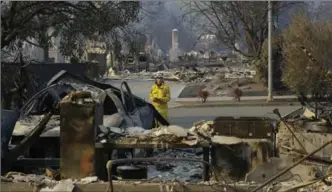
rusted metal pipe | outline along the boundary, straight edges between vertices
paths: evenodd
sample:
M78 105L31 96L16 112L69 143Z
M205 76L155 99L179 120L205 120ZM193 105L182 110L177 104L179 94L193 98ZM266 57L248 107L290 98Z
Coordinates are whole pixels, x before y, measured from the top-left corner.
M120 163L131 162L143 162L162 161L186 161L193 162L202 163L211 167L214 175L216 175L215 169L213 169L213 166L209 162L197 159L181 158L165 158L154 157L150 158L140 158L122 159L110 160L106 163L106 167L108 176L109 185L107 191L108 192L113 192L112 172L112 165ZM218 181L216 177L216 181Z
M254 192L255 192L261 189L267 185L271 182L278 178L284 174L288 171L290 170L304 161L308 158L316 153L327 146L328 145L332 143L332 140L329 141L317 149L297 161L292 165L278 173L277 174L266 181L261 185L253 190L251 191Z
M61 162L60 163L61 178L73 178L78 179L86 177L94 173L95 171L95 166L93 162L95 158L95 138L97 125L100 125L100 117L103 118L98 107L98 102L94 101L90 92L84 91L76 91L69 94L60 101L60 140L61 144L60 149Z

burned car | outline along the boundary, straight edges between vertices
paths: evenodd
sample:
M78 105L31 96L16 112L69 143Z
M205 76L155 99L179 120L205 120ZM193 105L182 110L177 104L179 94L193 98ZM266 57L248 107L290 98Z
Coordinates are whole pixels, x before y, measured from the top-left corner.
M60 119L59 110L54 110L55 107L65 96L74 91L83 91L88 92L95 96L104 95L101 102L102 106L100 107L104 124L113 124L118 121L117 127L124 128L130 126L138 126L147 129L152 129L155 125L155 120L159 121L162 125L170 125L156 110L151 104L132 94L126 82L123 82L120 89L108 84L104 84L87 78L71 74L65 71L61 71L50 80L45 88L41 90L29 99L22 108L20 112L20 116L13 130L9 147L6 158L11 155L10 159L15 160L19 157L18 161L25 165L46 164L49 166L58 166L60 155ZM96 139L103 131L103 124L96 132ZM48 116L52 111L52 115Z

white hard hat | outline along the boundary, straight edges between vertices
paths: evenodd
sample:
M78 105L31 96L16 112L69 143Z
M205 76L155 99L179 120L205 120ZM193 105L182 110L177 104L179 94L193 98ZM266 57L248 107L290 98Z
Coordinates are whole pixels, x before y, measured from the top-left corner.
M156 73L155 76L155 78L163 78L163 74L161 73Z

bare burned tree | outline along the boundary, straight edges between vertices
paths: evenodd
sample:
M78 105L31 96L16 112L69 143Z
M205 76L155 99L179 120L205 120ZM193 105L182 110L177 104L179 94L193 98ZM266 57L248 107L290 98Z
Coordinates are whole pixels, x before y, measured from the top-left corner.
M263 43L267 36L267 15L268 9L267 2L233 1L218 1L198 2L194 1L193 3L190 3L191 9L184 15L186 16L190 15L194 17L203 17L205 22L203 22L204 32L216 35L221 44L225 45L229 48L238 52L247 57L254 58L258 58L261 52ZM300 2L273 2L273 13L275 18L283 11L293 5L304 4ZM244 43L244 47L237 47L235 43ZM188 10L188 4L186 4L187 8Z

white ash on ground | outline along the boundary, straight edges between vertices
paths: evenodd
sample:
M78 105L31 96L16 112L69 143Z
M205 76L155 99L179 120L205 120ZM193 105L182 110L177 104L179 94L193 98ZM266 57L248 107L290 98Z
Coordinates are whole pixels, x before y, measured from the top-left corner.
M213 133L213 121L202 121L197 123L189 130L185 128L175 125L163 126L149 130L144 129L139 127L129 127L124 129L115 127L110 127L100 126L100 128L103 133L99 135L97 140L102 140L102 142L106 142L110 141L112 142L116 141L121 142L146 142L165 143L167 146L167 143L182 143L192 146L201 143L208 143Z

